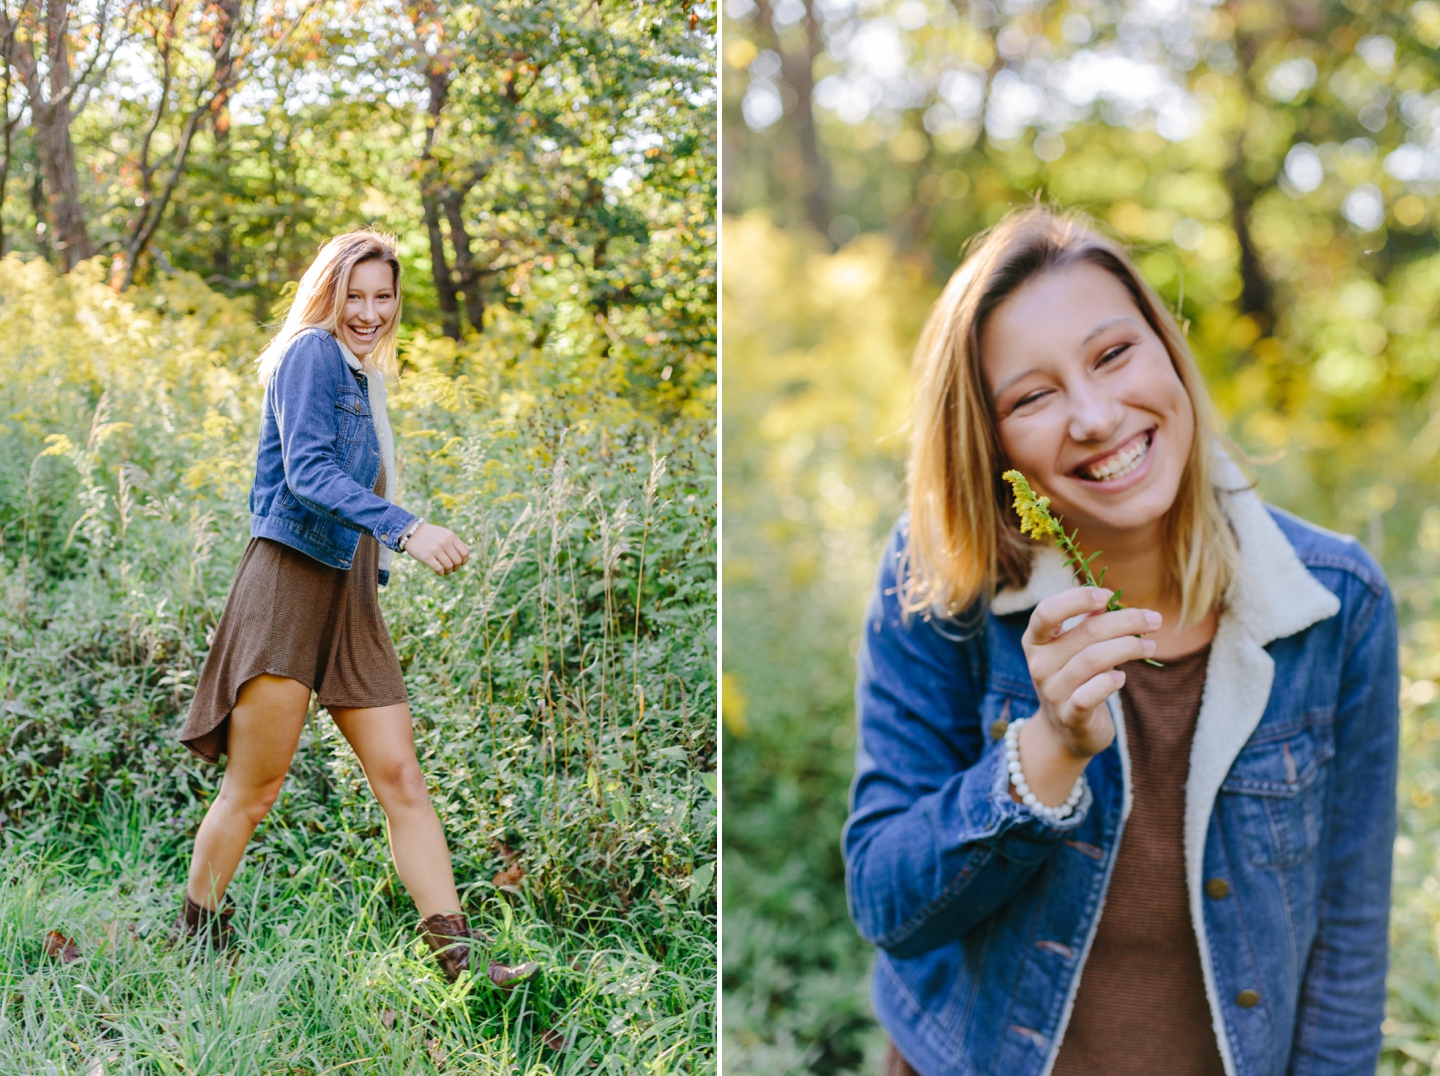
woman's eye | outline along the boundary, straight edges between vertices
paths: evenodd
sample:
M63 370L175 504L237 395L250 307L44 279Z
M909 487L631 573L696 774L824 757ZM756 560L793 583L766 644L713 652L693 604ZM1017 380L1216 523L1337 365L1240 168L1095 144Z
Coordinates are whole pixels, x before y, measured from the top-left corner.
M1018 400L1017 400L1012 409L1018 409L1036 401L1042 398L1045 394L1043 390L1037 390L1027 394Z
M1097 365L1105 363L1113 359L1118 357L1132 346L1128 343L1124 343L1111 348L1103 353Z

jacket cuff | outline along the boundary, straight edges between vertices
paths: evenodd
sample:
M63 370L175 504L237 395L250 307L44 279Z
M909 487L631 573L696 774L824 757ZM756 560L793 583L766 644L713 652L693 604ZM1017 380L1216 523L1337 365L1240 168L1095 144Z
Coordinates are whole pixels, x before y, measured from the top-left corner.
M392 506L385 511L372 534L379 543L399 553L399 541L406 531L419 517L398 506Z
M1078 828L1084 821L1093 799L1088 783L1080 800L1070 815L1059 821L1051 821L1012 798L1002 741L991 746L967 775L960 788L962 817L971 831L988 831L994 834L1002 854L1011 861L1022 862L1041 859L1050 853L1054 844Z

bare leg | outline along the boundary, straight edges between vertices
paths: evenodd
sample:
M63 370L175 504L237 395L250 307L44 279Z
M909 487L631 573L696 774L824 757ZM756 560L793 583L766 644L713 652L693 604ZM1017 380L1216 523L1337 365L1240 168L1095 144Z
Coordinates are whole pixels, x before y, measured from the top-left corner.
M309 687L293 679L263 674L244 683L231 714L228 738L228 761L218 796L214 799L197 833L187 886L190 898L205 908L214 909L228 886L250 838L277 798L302 731L311 693Z
M460 911L460 901L454 883L449 850L414 750L411 715L407 703L375 708L329 708L336 724L354 749L372 789L386 815L392 855L396 868L423 919L440 912L453 913Z

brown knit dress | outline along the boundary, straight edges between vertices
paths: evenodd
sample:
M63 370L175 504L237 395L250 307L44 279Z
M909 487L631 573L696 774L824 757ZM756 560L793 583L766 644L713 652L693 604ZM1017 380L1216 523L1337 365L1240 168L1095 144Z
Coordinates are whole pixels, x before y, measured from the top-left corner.
M1206 995L1186 887L1183 836L1185 793L1191 745L1197 721L1210 648L1153 667L1139 661L1122 665L1127 680L1121 691L1134 797L1093 944L1082 971L1080 984L1052 1076L1222 1076L1223 1070ZM882 1067L883 1076L919 1076L891 1043Z
M179 738L195 755L214 763L226 752L230 713L244 684L262 673L288 677L310 686L322 706L366 708L408 702L400 666L377 600L379 544L371 534L361 534L351 570L333 568L279 542L253 536L242 558ZM384 497L385 479L383 468L374 492Z

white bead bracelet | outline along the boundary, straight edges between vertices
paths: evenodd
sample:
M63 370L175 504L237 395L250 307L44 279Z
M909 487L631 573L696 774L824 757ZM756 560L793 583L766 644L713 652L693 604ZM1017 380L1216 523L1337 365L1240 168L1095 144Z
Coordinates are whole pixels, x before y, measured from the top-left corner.
M416 518L414 522L408 527L398 540L397 545L399 551L404 552L409 541L418 531L425 522L424 518Z
M1084 773L1079 775L1069 795L1061 805L1051 806L1041 803L1030 788L1024 776L1019 758L1018 739L1019 729L1030 719L1022 718L1008 724L1003 740L1006 761L1010 781L1024 805L1034 813L1051 822L1058 822L1071 815L1083 796L1086 785Z

